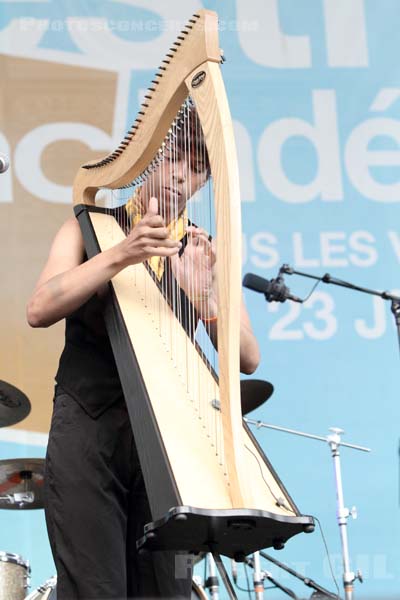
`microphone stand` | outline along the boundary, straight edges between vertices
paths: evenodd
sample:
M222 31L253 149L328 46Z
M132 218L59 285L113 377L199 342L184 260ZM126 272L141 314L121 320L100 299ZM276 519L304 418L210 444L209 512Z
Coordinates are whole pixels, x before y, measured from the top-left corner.
M391 311L394 316L398 339L399 350L400 352L400 297L393 294L387 291L380 292L380 291L367 288L355 285L349 282L332 277L328 272L321 277L295 270L287 264L283 264L279 272L280 276L283 273L290 275L297 275L325 283L334 285L380 297L384 300L391 300Z
M355 506L350 510L344 506L344 501L339 449L342 446L369 453L371 449L361 446L342 442L340 436L344 431L338 428L330 428L331 434L325 437L277 426L272 425L244 417L244 421L259 428L263 427L280 431L320 441L327 442L330 447L334 468L336 488L337 512L337 520L339 528L341 541L343 565L343 582L345 594L345 600L353 600L353 584L356 579L362 582L362 576L359 570L356 575L350 569L350 563L348 546L347 521L350 515L354 520L357 516Z

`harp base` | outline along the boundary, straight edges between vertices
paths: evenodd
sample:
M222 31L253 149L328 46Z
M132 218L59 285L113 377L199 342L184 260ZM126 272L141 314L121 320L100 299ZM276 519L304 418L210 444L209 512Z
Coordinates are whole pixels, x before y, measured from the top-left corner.
M256 551L270 547L281 549L289 538L299 533L304 532L308 533L314 531L314 519L310 516L300 516L296 517L277 515L264 511L245 509L216 510L195 508L186 506L178 506L170 509L166 515L156 521L146 524L143 537L137 541L137 548L141 550L180 550L195 554L203 552L209 552L211 547L220 554L234 559L238 561L243 561L244 557Z

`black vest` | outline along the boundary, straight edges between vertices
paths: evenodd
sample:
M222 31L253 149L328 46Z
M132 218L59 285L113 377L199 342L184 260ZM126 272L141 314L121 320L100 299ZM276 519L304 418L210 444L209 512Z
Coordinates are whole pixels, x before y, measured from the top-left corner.
M106 329L102 311L103 307L103 301L96 293L72 314L66 318L65 339L65 346L60 358L58 370L55 379L62 389L73 397L91 417L95 418L99 416L109 407L116 402L124 399L123 393L113 353ZM180 290L181 301L180 308L180 317L188 335L192 335L197 323L197 316L185 294ZM172 277L170 263L166 260L162 283L167 299L172 297L172 289L175 281ZM183 240L182 252L186 244L186 236ZM175 304L175 311L178 315L178 308Z
M78 402L91 417L96 418L110 406L119 400L123 400L123 394L110 342L106 330L102 312L102 300L95 294L84 304L68 317L66 318L65 339L65 346L60 358L59 367L55 378L58 384Z

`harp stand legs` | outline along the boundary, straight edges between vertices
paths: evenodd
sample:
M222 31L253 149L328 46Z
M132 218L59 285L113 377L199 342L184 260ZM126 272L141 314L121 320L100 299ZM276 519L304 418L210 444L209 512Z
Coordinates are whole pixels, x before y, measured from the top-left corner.
M237 600L237 596L225 568L220 555L215 549L213 544L209 544L209 548L216 565L219 573L227 591L230 600Z

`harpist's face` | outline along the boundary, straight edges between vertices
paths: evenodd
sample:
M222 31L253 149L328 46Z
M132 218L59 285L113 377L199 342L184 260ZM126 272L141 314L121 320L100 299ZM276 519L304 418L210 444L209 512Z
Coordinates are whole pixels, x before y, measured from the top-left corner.
M174 149L165 152L164 159L158 168L147 180L142 186L141 197L143 204L147 207L150 197L157 197L159 205L159 212L164 218L167 224L182 213L188 200L204 185L209 176L207 158L200 153L189 153L176 146Z

